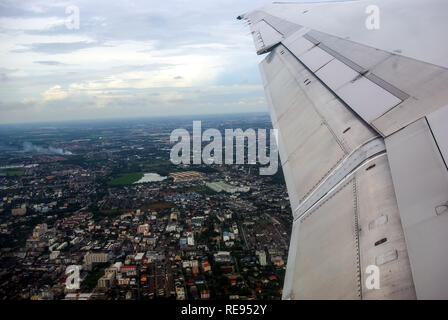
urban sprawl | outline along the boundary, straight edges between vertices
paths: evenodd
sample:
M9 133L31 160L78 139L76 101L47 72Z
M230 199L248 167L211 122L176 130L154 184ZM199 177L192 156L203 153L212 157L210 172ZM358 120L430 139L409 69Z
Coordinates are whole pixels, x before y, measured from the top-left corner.
M291 211L281 168L274 176L261 176L258 165L174 165L169 160L171 131L179 127L191 130L191 119L174 118L170 119L67 123L0 127L0 262L0 298L41 300L64 299L133 299L277 299L281 298L291 227ZM211 116L201 120L203 125L222 129L243 127L270 128L269 116L263 114L226 117ZM66 287L67 266L79 266L80 285L78 289Z

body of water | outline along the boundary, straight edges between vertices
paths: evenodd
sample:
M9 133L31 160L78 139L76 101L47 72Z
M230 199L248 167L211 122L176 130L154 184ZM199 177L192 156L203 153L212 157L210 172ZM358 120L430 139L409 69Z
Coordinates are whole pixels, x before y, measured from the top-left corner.
M154 182L162 181L168 178L155 173L145 173L143 177L139 180L133 183L137 183Z

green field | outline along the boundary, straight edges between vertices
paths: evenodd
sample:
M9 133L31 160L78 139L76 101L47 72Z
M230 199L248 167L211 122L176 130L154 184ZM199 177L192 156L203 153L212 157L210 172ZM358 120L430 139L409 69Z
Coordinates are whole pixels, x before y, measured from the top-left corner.
M24 171L15 169L2 169L1 168L0 173L6 173L8 177L9 176L20 176L24 174Z
M110 186L118 186L131 184L139 180L143 177L144 174L140 172L136 172L138 173L124 173L119 175L111 180L107 183Z
M81 284L81 289L82 289L89 292L93 290L95 288L97 284L99 279L105 274L105 270L101 267L105 264L101 264L97 266L96 267L96 268L90 272L88 274Z

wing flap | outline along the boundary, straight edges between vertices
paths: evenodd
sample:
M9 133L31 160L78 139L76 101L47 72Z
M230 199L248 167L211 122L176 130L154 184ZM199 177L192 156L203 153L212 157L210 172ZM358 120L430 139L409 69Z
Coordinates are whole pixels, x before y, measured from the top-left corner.
M321 199L305 214L295 220L293 227L283 298L290 299L416 299L405 240L403 233L388 162L387 155L383 154L367 161L354 172L341 181L338 186ZM380 273L380 289L372 290L366 286L366 268L370 265L378 265Z
M448 239L448 208L448 172L437 142L431 131L430 122L423 118L390 137L386 138L386 144L391 164L392 174L402 222L406 238L418 299L448 299L448 280L445 273L448 268L448 257L445 250ZM443 120L448 122L448 117L444 116ZM445 123L445 131L448 135L448 130Z

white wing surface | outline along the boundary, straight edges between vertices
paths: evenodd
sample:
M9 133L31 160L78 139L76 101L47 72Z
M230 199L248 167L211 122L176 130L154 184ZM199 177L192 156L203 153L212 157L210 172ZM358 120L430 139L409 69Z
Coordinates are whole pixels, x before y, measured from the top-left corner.
M369 0L310 4L276 3L237 17L249 21L257 53L267 54L260 67L273 126L279 130L279 151L293 212L294 222L283 294L283 299L448 299L448 252L445 248L448 241L448 46L444 40L448 29L448 2L444 0ZM380 273L380 289L371 289L369 265L378 266Z

